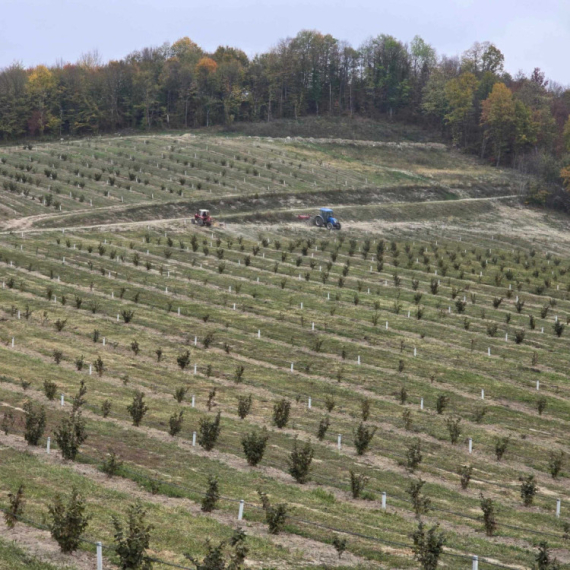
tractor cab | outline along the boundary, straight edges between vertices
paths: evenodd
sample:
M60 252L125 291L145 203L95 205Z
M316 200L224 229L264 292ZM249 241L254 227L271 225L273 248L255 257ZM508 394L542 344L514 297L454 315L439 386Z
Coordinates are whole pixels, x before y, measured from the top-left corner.
M195 214L192 222L199 225L211 226L212 220L209 210L205 209L199 209Z
M340 230L341 226L340 222L334 217L333 210L329 208L321 208L319 215L316 216L314 220L315 225L319 227L325 227L328 229L336 229Z

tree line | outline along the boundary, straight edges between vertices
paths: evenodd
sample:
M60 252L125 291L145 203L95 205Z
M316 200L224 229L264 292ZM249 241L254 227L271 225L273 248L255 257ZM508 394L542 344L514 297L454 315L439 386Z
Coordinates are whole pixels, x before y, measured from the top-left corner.
M456 145L500 165L512 165L541 174L547 182L570 181L565 153L570 152L570 90L548 80L539 68L529 75L519 72L513 76L504 69L504 56L494 44L479 41L459 56L437 55L436 50L417 35L408 45L387 34L371 38L357 48L328 34L306 30L251 58L238 48L221 46L210 54L186 37L173 43L136 51L117 61L102 62L96 53L83 55L76 64L41 65L27 69L17 62L0 71L0 137L6 141L28 136L89 135L127 129L175 129L309 116L361 116L375 118L382 116L426 126L437 131Z

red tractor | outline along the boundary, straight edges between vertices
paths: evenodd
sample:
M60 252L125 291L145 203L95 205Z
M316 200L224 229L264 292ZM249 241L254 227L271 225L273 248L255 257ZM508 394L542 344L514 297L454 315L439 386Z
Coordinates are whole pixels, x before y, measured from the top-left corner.
M197 213L195 213L193 220L192 218L192 223L202 226L211 226L213 221L211 216L209 210L204 209L200 209Z

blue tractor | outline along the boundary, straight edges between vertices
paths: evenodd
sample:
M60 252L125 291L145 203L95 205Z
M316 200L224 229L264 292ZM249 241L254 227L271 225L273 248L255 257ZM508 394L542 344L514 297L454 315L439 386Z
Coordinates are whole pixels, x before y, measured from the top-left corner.
M313 220L314 224L318 227L325 227L330 230L334 229L339 230L341 229L341 224L333 215L333 210L329 208L321 208L319 214L315 216Z

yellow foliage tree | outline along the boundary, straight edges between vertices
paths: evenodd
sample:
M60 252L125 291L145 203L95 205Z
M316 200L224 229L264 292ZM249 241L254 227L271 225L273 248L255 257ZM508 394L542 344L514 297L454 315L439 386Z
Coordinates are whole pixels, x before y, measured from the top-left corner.
M28 78L28 82L26 87L31 103L33 112L29 123L29 127L32 133L39 132L40 136L47 130L55 130L59 125L60 121L52 112L53 102L57 93L57 81L53 74L47 67L40 65L33 69Z
M476 88L478 83L476 77L471 72L466 72L448 82L445 88L445 92L449 108L449 112L445 116L445 120L450 124L454 143L458 145L462 137L466 141L467 122L474 108L473 101Z
M504 150L508 148L509 144L514 138L514 129L516 117L515 112L516 106L511 92L504 83L496 83L493 87L492 91L488 98L482 104L482 110L481 123L486 129L485 137L493 143L497 166L499 166L501 157Z

